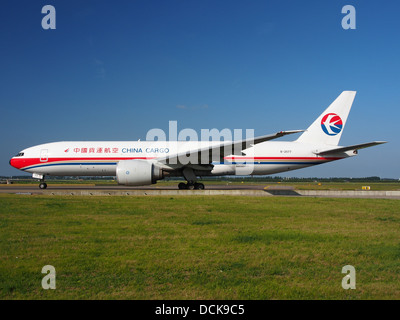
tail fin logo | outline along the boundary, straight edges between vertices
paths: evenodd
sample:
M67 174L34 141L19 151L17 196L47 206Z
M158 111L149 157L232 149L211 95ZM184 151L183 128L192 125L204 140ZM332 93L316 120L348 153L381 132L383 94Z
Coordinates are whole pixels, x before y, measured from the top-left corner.
M323 117L321 121L321 126L323 131L328 135L332 136L336 135L342 131L343 125L342 119L336 114L334 113L330 113L323 116Z

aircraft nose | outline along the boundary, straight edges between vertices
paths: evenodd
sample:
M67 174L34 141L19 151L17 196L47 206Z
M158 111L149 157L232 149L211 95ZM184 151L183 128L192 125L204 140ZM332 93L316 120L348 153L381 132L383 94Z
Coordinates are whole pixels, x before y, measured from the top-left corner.
M9 163L12 167L17 168L17 163L16 159L12 158L9 160Z
M14 157L9 160L9 164L13 167L17 169L20 169L26 166L26 159L19 157Z

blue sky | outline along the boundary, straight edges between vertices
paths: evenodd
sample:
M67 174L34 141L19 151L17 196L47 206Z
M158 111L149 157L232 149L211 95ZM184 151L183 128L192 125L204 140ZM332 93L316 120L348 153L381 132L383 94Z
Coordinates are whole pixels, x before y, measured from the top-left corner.
M9 166L9 158L26 147L47 142L67 140L131 140L144 139L148 130L154 128L168 129L168 120L178 120L178 129L193 128L199 132L203 128L255 129L255 136L291 129L306 129L323 110L344 90L354 90L358 92L340 143L346 145L386 139L387 144L360 151L359 156L338 162L292 172L288 176L341 176L360 177L376 175L383 177L400 178L399 162L400 150L398 123L400 116L400 22L398 15L400 4L396 1L208 1L171 1L2 1L1 19L0 61L0 175L19 175L19 171ZM349 4L356 8L356 30L345 30L341 27L342 7ZM43 30L41 9L48 3L56 8L56 30Z

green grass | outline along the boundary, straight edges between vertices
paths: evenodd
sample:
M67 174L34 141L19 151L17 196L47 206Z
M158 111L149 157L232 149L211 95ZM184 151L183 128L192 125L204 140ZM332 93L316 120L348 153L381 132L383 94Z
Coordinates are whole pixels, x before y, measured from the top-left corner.
M399 200L268 197L201 196L165 197L71 197L10 195L0 194L0 299L400 299L400 204ZM357 273L357 290L342 290L341 283L343 276L340 269L347 264L354 265ZM42 290L41 285L43 265L53 265L56 270L57 290Z

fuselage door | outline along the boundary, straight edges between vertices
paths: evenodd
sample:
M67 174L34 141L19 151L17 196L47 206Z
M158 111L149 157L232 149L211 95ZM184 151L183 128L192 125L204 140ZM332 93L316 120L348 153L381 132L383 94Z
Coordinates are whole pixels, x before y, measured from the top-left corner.
M48 160L48 149L42 149L40 153L40 162L47 162Z

